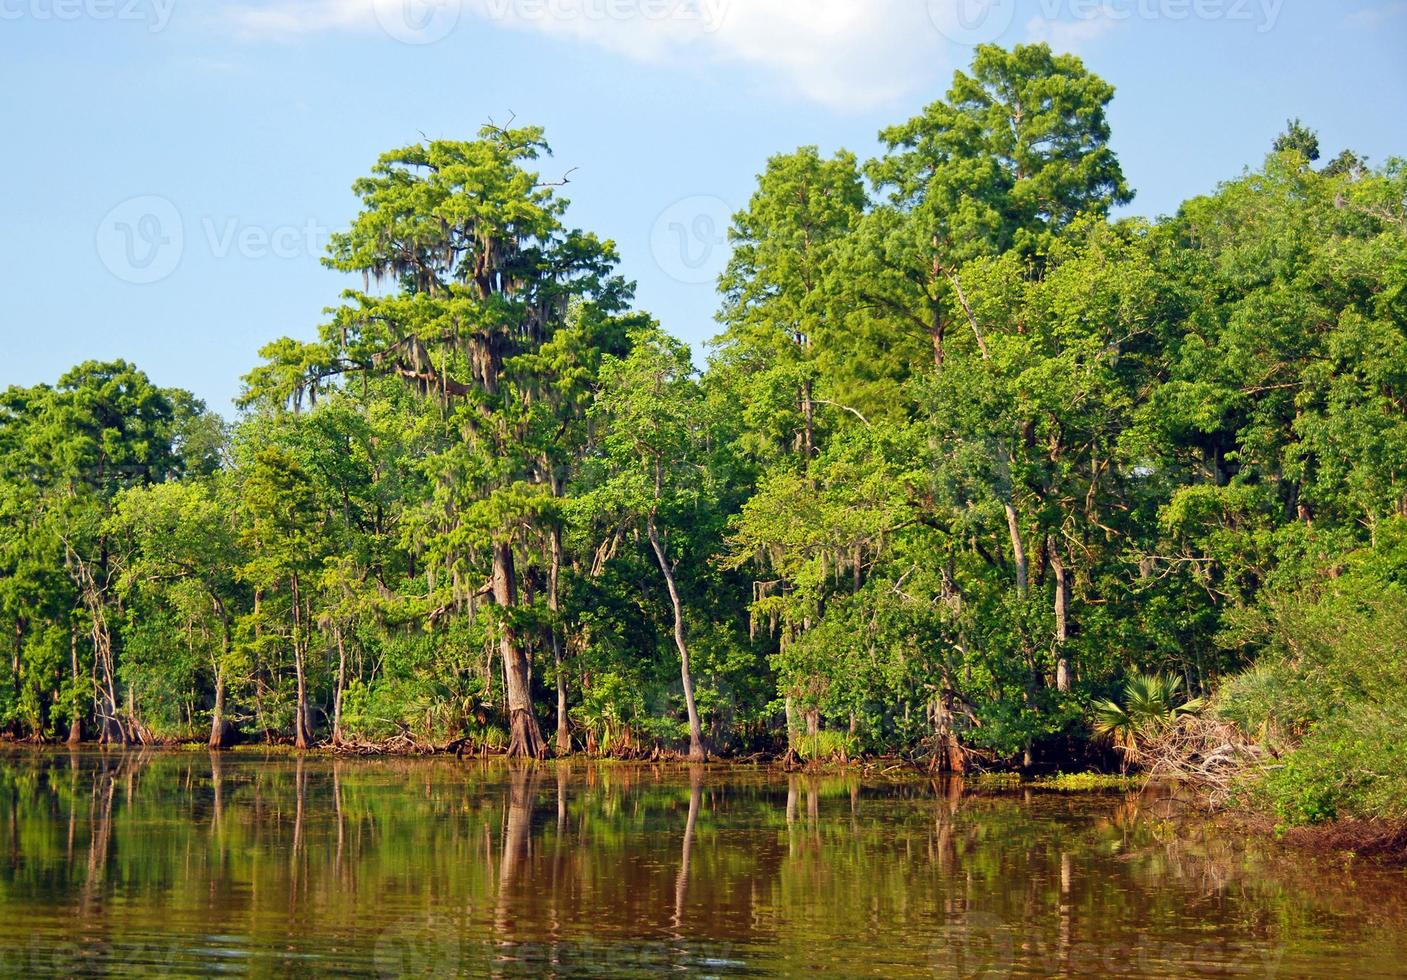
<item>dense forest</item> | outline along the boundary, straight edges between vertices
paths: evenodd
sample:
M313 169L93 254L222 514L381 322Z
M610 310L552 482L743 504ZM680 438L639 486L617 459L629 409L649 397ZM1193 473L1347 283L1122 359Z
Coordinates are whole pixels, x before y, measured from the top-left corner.
M898 753L942 767L1069 764L1136 741L1180 713L1211 712L1271 746L1278 805L1295 820L1389 812L1404 795L1385 786L1407 734L1407 168L1397 159L1375 167L1347 151L1323 162L1314 132L1293 121L1260 165L1157 221L1110 216L1133 198L1111 146L1106 110L1115 90L1075 58L1035 46L982 48L945 97L881 134L882 154L869 162L808 147L772 158L730 231L732 247L707 368L634 302L611 243L569 226L559 182L537 173L549 148L540 129L487 126L470 142L428 141L387 152L354 187L360 213L330 244L324 264L361 282L329 310L315 342L276 339L245 379L239 419L229 425L186 391L160 388L127 361L81 364L50 385L5 390L0 405L0 726L13 737L42 740L265 742L546 753L846 756Z

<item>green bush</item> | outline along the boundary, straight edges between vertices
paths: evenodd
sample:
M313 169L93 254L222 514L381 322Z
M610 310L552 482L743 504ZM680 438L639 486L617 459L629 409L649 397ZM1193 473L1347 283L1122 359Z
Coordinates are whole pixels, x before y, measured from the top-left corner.
M1256 736L1280 758L1254 777L1247 794L1273 811L1287 825L1313 824L1341 818L1407 820L1407 590L1386 572L1381 547L1351 557L1346 572L1323 587L1317 596L1298 595L1262 603L1262 625L1270 646L1255 668L1227 683L1218 701L1218 714Z
M1293 825L1318 823L1345 817L1407 821L1407 695L1398 692L1388 703L1357 703L1341 717L1315 727L1309 736L1275 768L1269 769L1257 789L1273 807L1282 822Z
M798 756L804 761L848 761L857 751L859 741L856 737L845 732L830 730L822 730L813 735L803 734L793 736L793 746Z
M452 679L455 683L422 677L380 679L368 685L356 680L350 682L343 696L343 730L346 735L378 743L399 734L407 734L421 744L444 744L465 736L474 744L492 748L501 747L481 707L483 691L477 679Z

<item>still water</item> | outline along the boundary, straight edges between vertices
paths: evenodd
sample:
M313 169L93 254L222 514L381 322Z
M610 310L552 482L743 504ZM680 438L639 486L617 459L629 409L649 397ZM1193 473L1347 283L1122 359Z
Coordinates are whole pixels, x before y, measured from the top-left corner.
M1407 976L1407 880L1401 872L1286 856L1265 843L1177 818L1181 806L1157 794L1065 794L977 790L958 781L892 781L705 767L647 767L567 763L527 769L452 760L340 761L251 754L0 752L0 973L9 976L238 974L268 977L325 975L620 976L1166 976Z

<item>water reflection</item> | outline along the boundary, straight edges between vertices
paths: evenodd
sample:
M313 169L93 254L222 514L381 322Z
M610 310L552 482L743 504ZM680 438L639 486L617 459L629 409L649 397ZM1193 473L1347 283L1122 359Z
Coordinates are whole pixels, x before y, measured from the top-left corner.
M332 760L240 755L11 752L0 761L0 975L236 973L257 976L342 975L652 976L664 971L753 975L992 976L1105 975L1396 976L1407 957L1407 884L1399 872L1288 858L1240 835L1167 819L1175 811L1158 794L1076 795L975 791L958 780L871 784L857 777L739 773L702 766L659 768L569 762L537 767L443 760Z

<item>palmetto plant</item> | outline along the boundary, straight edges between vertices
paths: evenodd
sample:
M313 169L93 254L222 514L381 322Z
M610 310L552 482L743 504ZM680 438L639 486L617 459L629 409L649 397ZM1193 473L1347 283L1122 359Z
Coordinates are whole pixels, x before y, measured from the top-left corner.
M1092 704L1095 733L1109 737L1123 754L1126 766L1130 756L1138 751L1140 741L1155 737L1180 717L1199 713L1205 704L1201 698L1182 699L1182 678L1175 675L1137 674L1126 683L1122 705L1110 700L1097 701Z

